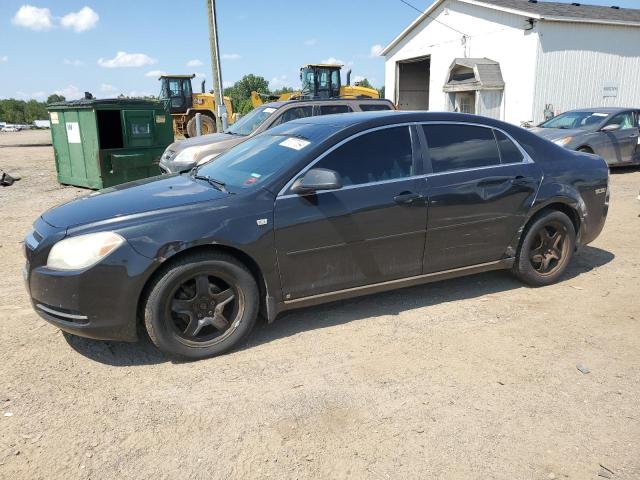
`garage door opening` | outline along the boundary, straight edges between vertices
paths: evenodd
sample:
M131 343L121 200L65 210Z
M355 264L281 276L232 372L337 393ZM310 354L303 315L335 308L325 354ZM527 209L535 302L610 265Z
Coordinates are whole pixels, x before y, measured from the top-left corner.
M428 110L429 106L430 61L430 57L424 57L403 61L397 63L397 76L398 80L397 87L396 102L400 110Z

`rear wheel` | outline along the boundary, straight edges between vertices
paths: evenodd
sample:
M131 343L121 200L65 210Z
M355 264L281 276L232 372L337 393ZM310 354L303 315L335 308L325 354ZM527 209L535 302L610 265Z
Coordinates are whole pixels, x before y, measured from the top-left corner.
M202 131L202 135L214 133L217 131L216 127L216 123L214 119L203 113L201 115ZM197 136L196 121L195 116L188 121L187 126L187 133L190 138Z
M154 283L145 303L144 318L147 331L154 344L167 355L194 359L199 359L222 354L237 345L254 327L259 308L259 294L255 279L245 266L233 257L223 254L197 254L179 260Z
M559 211L550 211L533 220L526 230L518 252L514 266L514 273L522 281L533 286L542 286L554 283L562 276L572 258L575 247L576 236L575 227L567 215Z

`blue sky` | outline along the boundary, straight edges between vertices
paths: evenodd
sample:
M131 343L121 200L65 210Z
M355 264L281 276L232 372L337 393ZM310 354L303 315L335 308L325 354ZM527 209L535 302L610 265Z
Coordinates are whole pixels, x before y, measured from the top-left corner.
M52 92L62 93L69 98L76 98L87 90L100 97L125 95L158 94L157 72L196 73L210 78L210 63L205 0L34 0L30 3L14 0L1 0L0 5L0 98L44 98ZM269 80L272 88L298 85L298 69L302 64L338 59L353 70L353 77L366 76L376 87L384 84L383 59L372 54L379 46L388 44L418 13L398 0L325 0L317 2L274 0L217 0L223 77L227 86L248 73L255 73ZM640 0L593 0L589 3L615 4L622 7L640 8ZM409 0L417 8L426 9L431 0Z

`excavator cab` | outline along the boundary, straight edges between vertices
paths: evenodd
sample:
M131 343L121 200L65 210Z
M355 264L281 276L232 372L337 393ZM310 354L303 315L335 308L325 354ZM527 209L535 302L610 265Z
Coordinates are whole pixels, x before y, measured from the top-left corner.
M185 113L193 106L193 94L191 81L196 75L162 75L159 79L161 83L160 99L165 100L169 100L170 106L170 111L172 114Z
M343 65L311 64L303 66L300 70L300 78L302 86L302 96L314 99L336 98L341 96L341 84L340 71Z

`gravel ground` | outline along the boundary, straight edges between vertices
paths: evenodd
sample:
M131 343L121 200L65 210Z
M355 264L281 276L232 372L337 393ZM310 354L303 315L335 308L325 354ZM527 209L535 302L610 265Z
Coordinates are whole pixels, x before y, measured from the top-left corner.
M611 207L604 233L576 256L566 277L557 285L536 289L524 287L505 272L494 272L291 312L270 326L260 325L242 348L224 356L194 363L175 363L160 355L147 340L137 344L92 341L65 335L39 318L30 307L20 272L23 261L20 242L35 218L45 209L87 192L80 189L59 186L55 179L52 147L31 145L48 143L48 132L0 133L0 168L24 176L16 185L0 189L0 262L0 479L77 478L336 478L557 479L640 478L640 266L639 169L627 169L613 173ZM579 363L591 372L581 374Z

